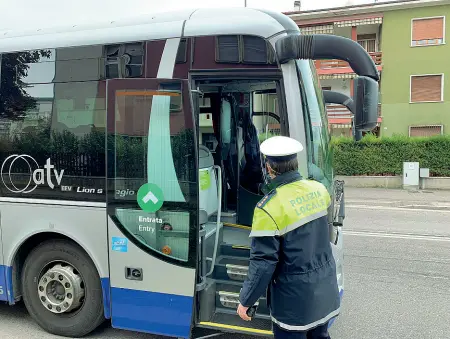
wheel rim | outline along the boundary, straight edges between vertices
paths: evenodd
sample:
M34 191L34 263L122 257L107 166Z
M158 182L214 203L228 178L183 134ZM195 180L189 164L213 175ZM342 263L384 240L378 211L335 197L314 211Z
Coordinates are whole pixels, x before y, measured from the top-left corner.
M79 272L72 265L59 263L50 267L44 272L39 281L38 290L39 299L44 307L51 312L58 314L71 312L80 308L84 302L85 296L85 287L84 282Z

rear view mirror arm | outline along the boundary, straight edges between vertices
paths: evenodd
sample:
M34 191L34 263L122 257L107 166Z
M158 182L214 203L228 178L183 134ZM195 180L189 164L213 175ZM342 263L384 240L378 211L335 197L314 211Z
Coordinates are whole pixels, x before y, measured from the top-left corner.
M373 60L364 48L356 42L347 38L334 35L324 34L308 35L292 34L284 37L276 42L275 47L280 63L285 63L291 60L300 59L320 60L329 59L335 59L347 61L356 74L369 77L376 81L379 81L379 73Z
M342 93L337 92L335 91L327 90L323 90L324 99L326 103L339 104L345 106L351 113L355 114L355 104L353 100L353 99Z

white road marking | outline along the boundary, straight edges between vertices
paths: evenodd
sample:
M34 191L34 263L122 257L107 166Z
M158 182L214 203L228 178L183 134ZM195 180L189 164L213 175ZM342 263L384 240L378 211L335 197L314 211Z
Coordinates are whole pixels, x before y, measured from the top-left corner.
M361 205L345 205L345 208L362 209L383 210L407 211L420 212L431 212L446 213L450 213L450 209L434 209L430 208L426 209L422 208L412 208L394 207L378 205L377 206ZM431 207L433 206L428 206Z
M382 205L393 205L399 207L428 207L433 208L437 207L444 208L450 208L450 202L440 201L434 201L427 199L425 204L423 200L421 201L395 200L379 200L363 199L365 198L359 199L354 199L346 198L344 203L348 204L365 205L370 206L375 203Z
M342 233L347 236L359 236L368 237L391 238L396 239L419 240L436 241L445 242L450 242L450 237L443 236L421 235L408 234L388 233L383 233L359 231L343 231Z

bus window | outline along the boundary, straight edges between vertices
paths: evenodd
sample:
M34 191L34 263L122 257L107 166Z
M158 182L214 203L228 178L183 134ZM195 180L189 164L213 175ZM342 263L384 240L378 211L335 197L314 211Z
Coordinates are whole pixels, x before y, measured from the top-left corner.
M111 167L113 182L113 193L109 189L109 194L116 207L110 212L116 219L117 226L144 250L156 251L163 255L183 261L188 261L189 239L195 229L195 213L191 213L196 204L197 199L195 165L194 132L192 124L187 118L191 113L189 102L182 93L181 83L176 81L169 83L161 83L157 80L111 80L108 91L114 98L114 106L108 109L108 118L114 120L108 124L110 133L113 129L113 144L111 148L112 163L108 161ZM190 225L194 229L190 233Z
M85 202L105 202L105 157L106 97L103 88L104 82L100 81L98 67L102 58L102 46L79 47L37 50L3 54L1 62L0 115L0 168L9 170L3 174L1 196L16 198L31 198ZM47 176L41 176L42 171L49 165L54 167Z
M253 95L253 112L252 119L254 124L258 131L258 138L260 143L269 138L273 136L281 135L280 116L279 114L278 99L276 92L272 93L254 92Z
M328 123L326 109L314 65L312 61L300 60L296 60L302 98L303 111L305 112L305 121L308 152L308 167L309 177L318 181L325 185L331 193L333 172L332 167L332 156L330 142L330 136L328 130Z

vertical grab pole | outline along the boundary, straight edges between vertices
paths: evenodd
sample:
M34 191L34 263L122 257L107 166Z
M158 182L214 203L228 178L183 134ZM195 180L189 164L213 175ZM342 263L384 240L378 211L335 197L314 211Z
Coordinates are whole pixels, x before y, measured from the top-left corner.
M217 254L220 233L221 215L222 203L221 205L222 191L222 176L221 167L216 165L214 167L217 171L218 181L217 179L218 187L218 198L219 196L218 205L217 219L215 237L215 241L212 260L211 262L211 266L210 271L204 276L208 276L212 274L214 270Z

